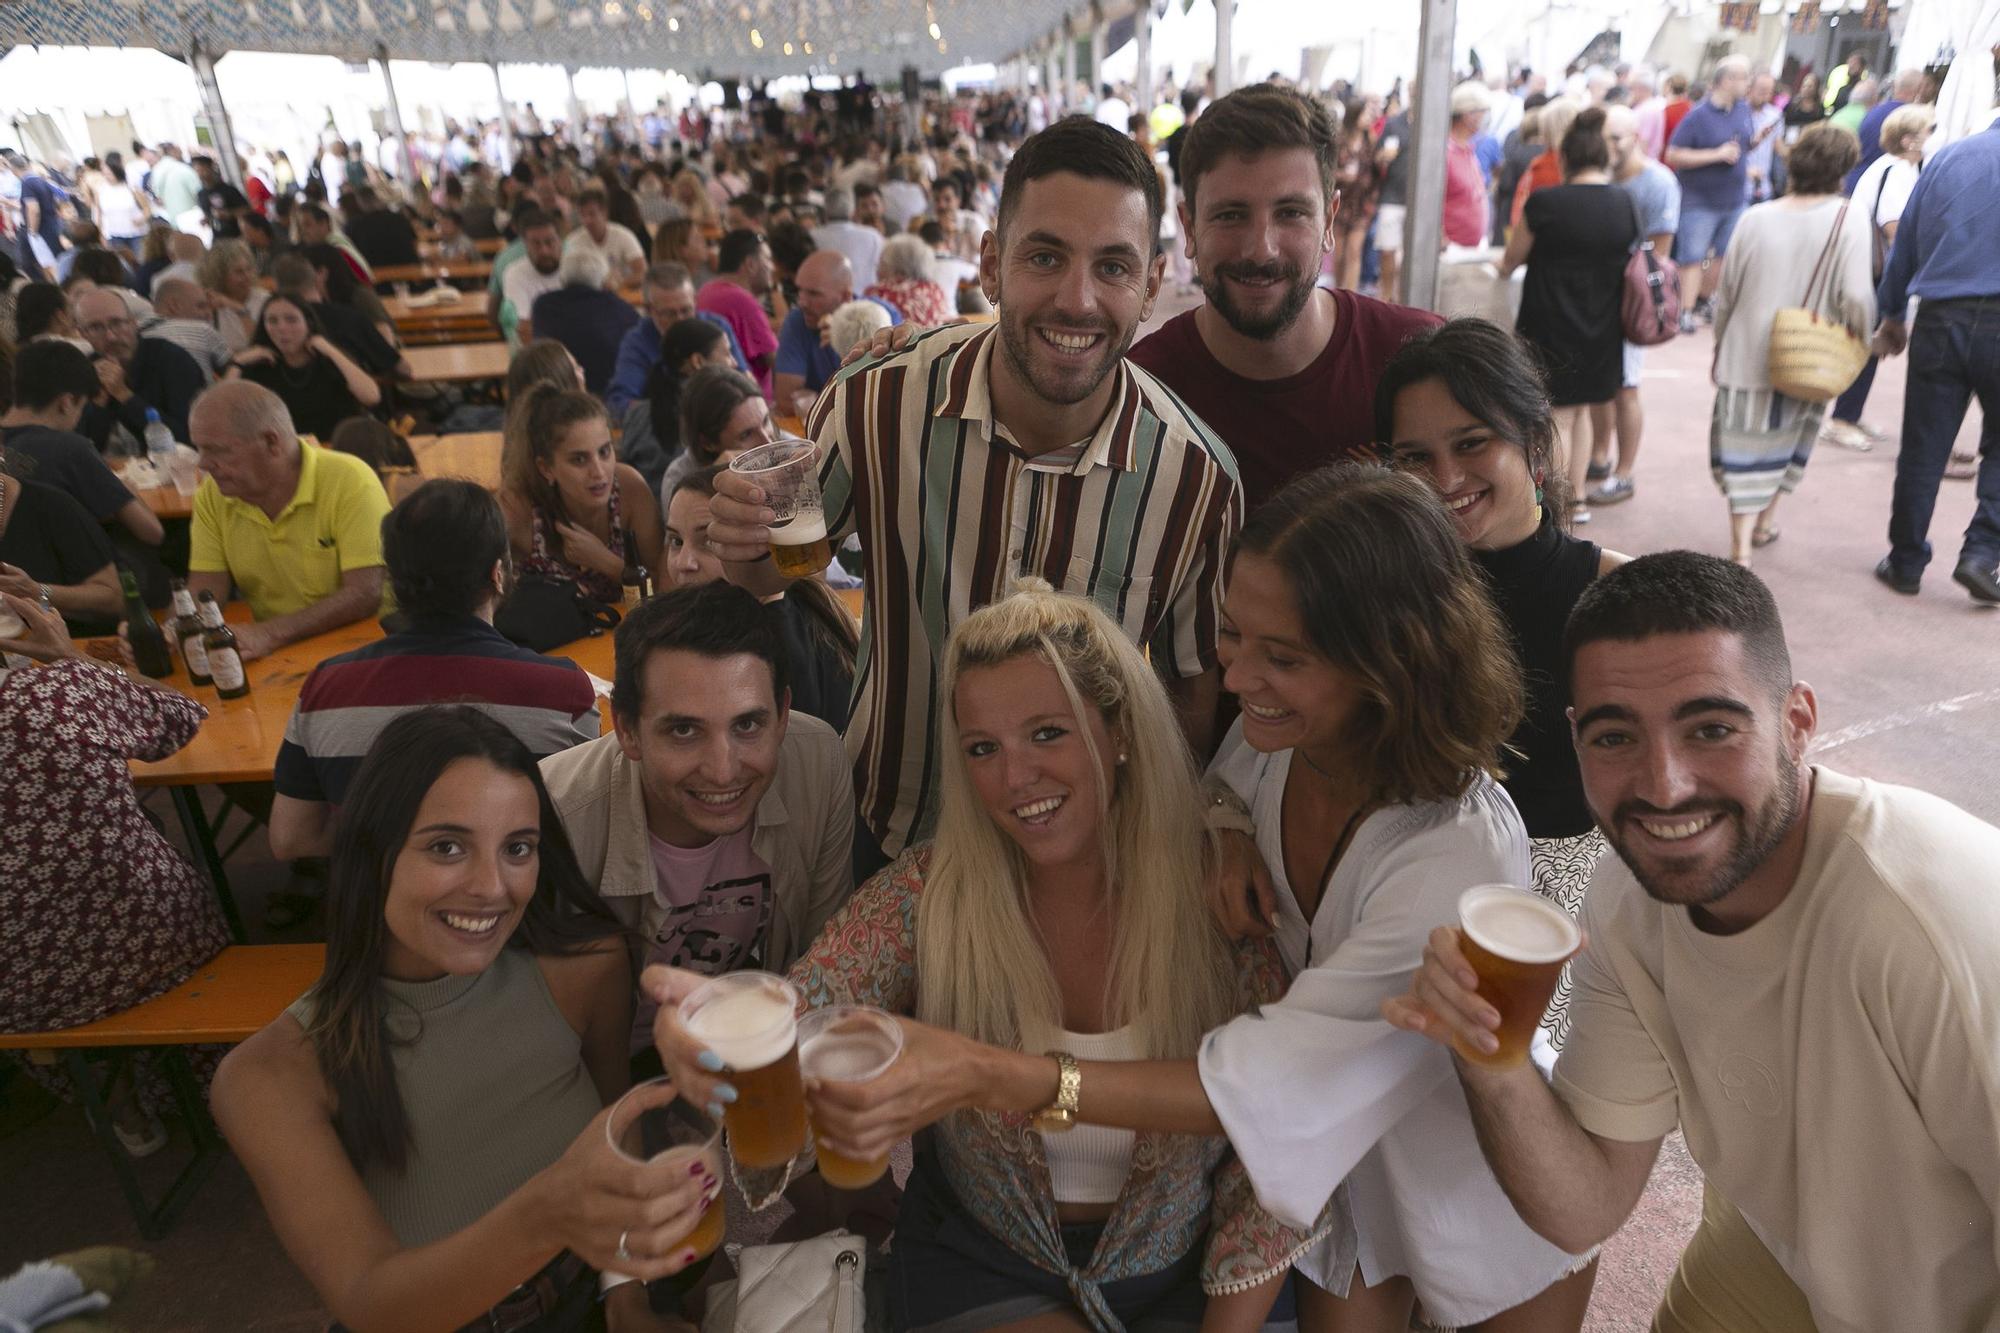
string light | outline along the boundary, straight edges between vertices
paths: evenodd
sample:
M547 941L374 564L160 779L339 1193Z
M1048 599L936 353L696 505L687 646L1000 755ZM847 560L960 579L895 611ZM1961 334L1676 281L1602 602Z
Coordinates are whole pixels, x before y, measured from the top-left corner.
M668 20L668 28L670 32L678 32L680 27L679 19L675 16L670 16Z
M931 38L935 40L941 38L941 32L940 25L934 20L928 24L928 33Z
M783 54L790 57L794 51L793 45L789 40L783 44L782 49Z
M764 41L759 30L753 27L750 31L750 40L753 47L760 50L764 47Z
M803 42L803 53L808 56L813 55L813 47L810 41Z

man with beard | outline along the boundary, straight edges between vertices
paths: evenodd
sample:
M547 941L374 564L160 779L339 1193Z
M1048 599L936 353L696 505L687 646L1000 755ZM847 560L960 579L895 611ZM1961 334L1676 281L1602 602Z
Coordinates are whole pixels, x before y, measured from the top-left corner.
M1652 1327L1659 1331L1817 1328L1825 1333L1894 1329L1992 1329L2000 1295L1994 1209L2000 1186L2000 1014L1989 981L2000 962L2000 901L1992 891L2000 831L1925 793L1849 777L1805 762L1819 717L1812 687L1794 680L1775 601L1754 575L1718 558L1682 551L1642 557L1592 583L1568 621L1573 729L1588 800L1618 856L1601 861L1583 909L1587 951L1575 962L1570 1034L1549 1085L1532 1062L1502 1070L1456 1061L1488 1160L1525 1221L1552 1243L1579 1253L1612 1235L1640 1197L1664 1134L1679 1126L1707 1184L1703 1215ZM1476 992L1457 928L1437 928L1410 994L1385 1002L1384 1014L1400 1028L1491 1052L1499 1015Z
M1094 599L1141 644L1175 696L1194 752L1206 756L1219 676L1215 654L1221 566L1244 514L1233 460L1222 441L1125 353L1157 297L1166 262L1152 251L1163 204L1159 177L1143 152L1120 132L1083 117L1064 119L1024 143L1005 171L997 228L982 239L980 280L1000 323L944 326L887 355L850 366L818 396L808 427L820 446L827 532L834 546L859 533L869 594L861 640L873 646L847 731L862 820L890 856L928 835L937 808L937 682L951 626L1028 576ZM773 514L758 489L730 471L717 477L709 537L730 579L764 596L784 589L767 556Z
M509 307L515 314L515 337L523 347L534 339L530 315L537 297L562 288L560 272L563 244L555 219L546 213L539 213L521 229L524 262L516 262L507 271L502 283L503 304L502 321Z
M1213 103L1188 130L1181 155L1181 229L1208 303L1173 319L1131 349L1131 360L1153 373L1223 435L1239 462L1246 502L1253 509L1295 475L1370 444L1374 384L1390 357L1410 334L1439 322L1433 314L1317 285L1339 204L1334 185L1337 150L1332 121L1317 100L1271 83L1239 89Z

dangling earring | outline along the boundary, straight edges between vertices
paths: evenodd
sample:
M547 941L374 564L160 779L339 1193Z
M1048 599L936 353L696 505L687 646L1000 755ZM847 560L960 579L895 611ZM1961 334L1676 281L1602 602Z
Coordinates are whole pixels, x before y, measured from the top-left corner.
M1538 526L1543 517L1545 498L1543 482L1543 474L1537 473L1535 477L1535 516Z

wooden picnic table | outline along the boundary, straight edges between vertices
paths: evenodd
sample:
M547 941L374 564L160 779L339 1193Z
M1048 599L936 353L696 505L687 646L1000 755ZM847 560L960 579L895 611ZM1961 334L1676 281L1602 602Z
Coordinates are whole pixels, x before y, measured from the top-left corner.
M506 343L497 342L463 343L405 347L402 354L412 368L408 380L413 383L446 383L504 379L509 371L510 355Z
M503 445L502 433L497 431L460 433L438 436L412 436L407 441L415 458L419 474L424 478L461 478L476 482L490 490L498 491L502 484L501 460Z
M141 787L179 787L207 784L271 781L278 749L307 674L324 659L377 641L384 635L378 621L368 619L292 644L245 666L252 691L244 697L223 701L213 689L193 686L177 659L175 673L157 682L200 701L210 713L188 745L158 762L131 761L132 780ZM613 672L612 638L607 633L570 644L553 654L576 662L593 674L608 680ZM225 608L225 620L240 624L250 620L248 606L234 601Z
M484 319L485 305L483 294L465 292L447 286L452 298L447 301L438 301L428 304L412 304L410 298L400 295L391 295L380 299L391 320L400 327L409 324L424 323L475 316Z
M468 261L429 261L411 265L388 265L374 270L373 281L377 284L404 282L414 284L434 282L441 279L449 281L484 281L491 276L492 260L483 259Z

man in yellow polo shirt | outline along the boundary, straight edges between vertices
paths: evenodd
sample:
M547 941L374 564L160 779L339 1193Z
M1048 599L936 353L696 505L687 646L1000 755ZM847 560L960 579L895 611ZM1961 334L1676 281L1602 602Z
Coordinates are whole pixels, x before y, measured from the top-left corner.
M380 524L391 506L378 479L361 459L301 442L282 399L268 389L241 380L219 383L195 400L188 428L206 474L192 506L189 589L198 597L205 590L226 602L232 583L250 605L256 623L235 627L238 645L246 660L379 613L384 582Z

